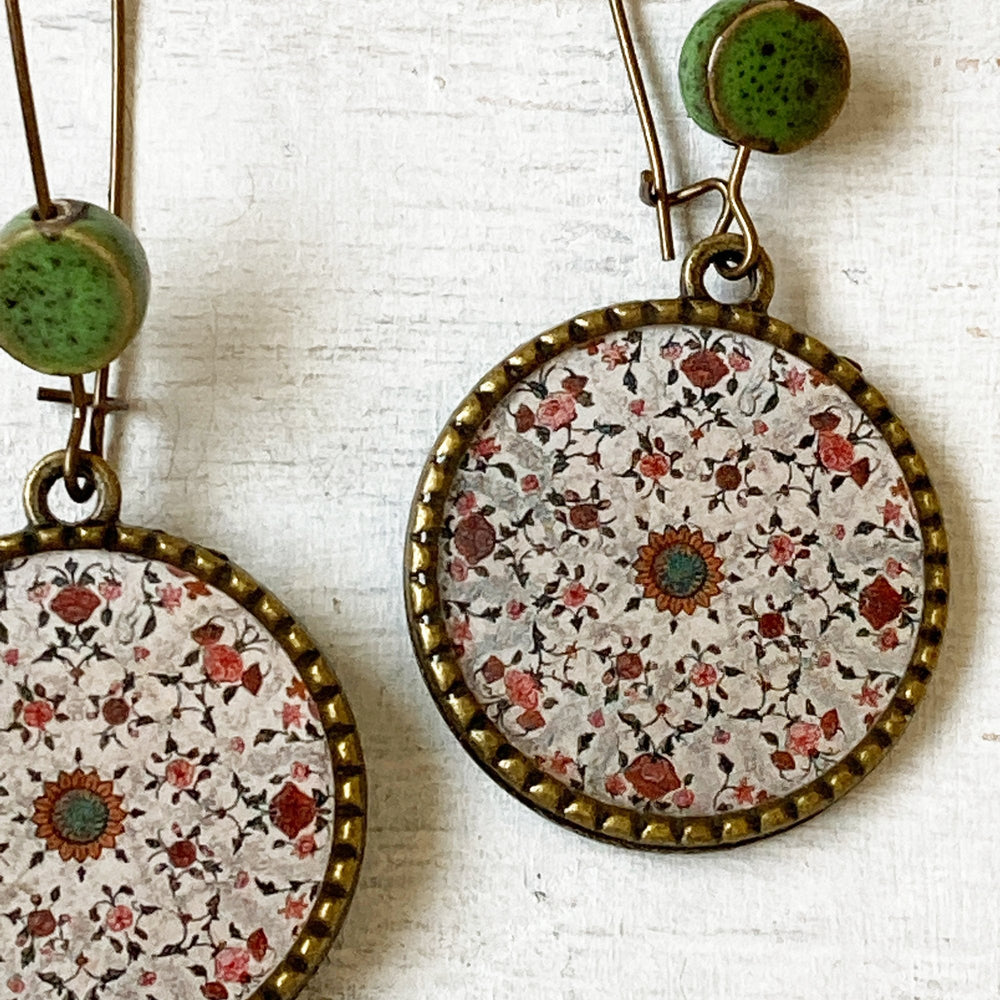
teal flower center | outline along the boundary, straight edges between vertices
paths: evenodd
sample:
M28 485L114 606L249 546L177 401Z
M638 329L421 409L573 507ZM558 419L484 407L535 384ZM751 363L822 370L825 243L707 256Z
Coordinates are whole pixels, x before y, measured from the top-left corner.
M108 805L100 795L87 789L70 789L59 798L53 810L53 827L63 839L72 843L86 844L98 840L107 828L110 814Z
M699 591L707 581L709 570L706 560L701 554L689 545L682 543L677 543L667 547L657 555L653 564L653 573L660 590L669 596L681 598L691 597Z

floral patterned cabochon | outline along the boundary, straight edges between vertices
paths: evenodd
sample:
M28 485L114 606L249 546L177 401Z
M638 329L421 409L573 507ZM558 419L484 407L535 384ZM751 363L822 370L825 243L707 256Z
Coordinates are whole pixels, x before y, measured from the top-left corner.
M856 403L823 374L761 340L711 328L653 325L565 351L515 386L475 435L453 481L442 532L439 585L447 626L468 687L509 742L555 779L602 802L653 812L710 816L780 798L805 786L847 755L886 708L914 650L923 604L923 545L910 492L888 444Z
M314 703L289 658L260 623L223 592L165 563L119 553L85 550L41 553L0 566L0 901L0 993L71 1000L166 1000L247 998L284 958L311 909L329 861L333 778L330 756Z

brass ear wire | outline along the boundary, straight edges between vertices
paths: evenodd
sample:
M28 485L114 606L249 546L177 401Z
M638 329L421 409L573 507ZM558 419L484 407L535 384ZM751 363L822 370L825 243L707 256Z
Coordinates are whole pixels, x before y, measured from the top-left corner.
M128 409L127 403L110 396L110 365L96 372L93 392L87 391L83 375L70 376L70 391L39 388L37 398L42 401L72 404L73 416L63 462L65 487L72 499L79 503L87 502L94 493L93 482L79 477L83 433L90 416L89 452L104 458L107 414ZM126 0L111 0L112 80L108 203L111 212L128 222L125 203L127 62L126 43ZM48 184L29 71L19 0L5 0L11 46L28 150L40 219L51 219L59 213L58 205L52 200Z
M718 264L719 272L727 279L734 280L747 276L757 263L761 253L759 237L742 197L742 185L751 152L750 146L738 145L728 180L708 178L674 192L670 191L661 148L638 57L630 29L624 0L609 0L621 50L650 161L650 169L641 173L640 198L646 204L656 209L662 259L670 262L675 256L671 217L672 209L711 191L719 192L723 200L722 210L714 230L714 235L726 233L735 221L739 227L745 244L743 259L735 265Z

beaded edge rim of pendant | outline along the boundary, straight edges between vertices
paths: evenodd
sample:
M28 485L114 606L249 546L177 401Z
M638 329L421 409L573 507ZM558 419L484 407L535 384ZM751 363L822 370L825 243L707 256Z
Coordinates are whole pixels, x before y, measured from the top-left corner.
M246 1000L292 1000L316 972L342 926L356 890L365 848L367 817L367 784L364 760L353 714L336 676L307 633L278 598L222 554L160 531L124 525L114 521L38 527L0 537L0 564L42 552L65 550L100 550L135 555L173 565L220 590L256 618L279 645L305 683L318 709L330 756L333 775L335 806L330 857L316 902L284 958Z
M404 566L405 603L412 643L424 680L442 716L467 751L494 780L530 808L584 835L628 847L662 851L732 846L777 833L820 813L869 774L898 740L916 710L937 665L947 617L949 581L948 544L940 504L925 466L904 426L880 392L869 384L857 367L816 340L765 314L708 300L683 298L623 303L584 313L522 345L482 378L455 410L438 438L421 475L408 522ZM647 816L635 810L607 804L548 777L500 732L467 686L446 631L437 575L439 540L447 500L459 462L476 432L514 386L560 353L612 334L655 325L707 326L755 338L796 357L820 371L847 393L878 429L900 467L916 507L923 545L925 597L916 646L890 703L862 739L831 769L796 791L751 808L714 816Z

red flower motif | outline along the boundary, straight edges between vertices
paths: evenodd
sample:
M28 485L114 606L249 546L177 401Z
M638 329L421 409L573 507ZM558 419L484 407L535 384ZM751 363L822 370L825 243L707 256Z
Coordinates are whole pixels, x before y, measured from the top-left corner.
M286 730L303 724L302 713L302 706L297 703L286 702L283 706L282 715L282 722L283 726Z
M615 774L608 776L605 780L605 788L608 793L613 796L619 796L625 793L628 787L624 777L620 774Z
M194 766L187 760L179 758L170 762L166 769L166 780L177 788L182 789L190 787L194 783L195 770Z
M454 534L454 546L470 565L474 566L493 553L496 543L496 534L494 528L482 513L473 513L459 521Z
M681 782L672 763L665 758L646 753L636 758L624 771L624 775L638 794L649 800L660 799L681 787Z
M104 702L101 710L104 720L110 725L115 726L123 724L129 716L130 712L130 707L127 701L121 698L110 698Z
M512 620L518 620L526 609L526 606L517 600L511 600L507 606L507 615Z
M574 581L566 589L562 597L563 602L567 608L573 608L580 607L586 602L589 592L585 586L578 581Z
M5 664L9 666L16 666L19 661L19 650L15 649L9 649L5 651L3 658Z
M569 522L576 529L582 531L591 530L598 527L600 523L600 513L598 508L595 504L585 503L573 506L569 513Z
M468 577L468 568L464 562L460 559L453 559L448 565L448 571L450 576L457 582L464 582Z
M791 538L785 535L779 535L772 537L769 543L768 552L769 556L776 565L783 566L790 564L794 559L796 551L796 547Z
M649 479L658 480L668 474L670 470L670 463L668 458L664 455L660 453L653 453L651 454L644 454L640 460L638 468L641 475Z
M224 982L246 982L249 978L249 971L250 953L245 949L233 947L223 948L215 957L215 970L217 978Z
M473 447L474 453L481 458L488 459L499 453L503 449L497 442L495 436L490 438L482 439L476 442Z
M510 669L504 676L504 681L506 692L512 703L526 710L532 710L538 708L540 683L533 675L516 669Z
M34 937L45 937L50 935L55 931L57 924L55 918L49 909L43 910L36 910L28 914L27 921L27 929L29 934Z
M716 484L721 491L731 491L737 489L740 485L742 481L742 474L737 466L730 464L720 465L715 474L715 478Z
M680 369L694 386L701 389L705 389L713 387L727 375L729 370L725 362L716 352L708 350L702 350L691 355L681 363Z
M307 834L298 838L295 844L294 851L296 855L300 860L311 856L317 850L317 846L314 836Z
M690 807L694 803L695 799L694 793L687 787L683 787L675 792L672 797L672 801L678 808L685 809Z
M823 734L819 725L801 720L791 724L788 730L785 747L793 753L803 756L816 756L818 752L818 745Z
M465 491L457 497L455 505L458 512L462 517L471 513L477 508L477 500L475 494L470 491Z
M698 663L693 668L690 675L691 682L695 685L701 687L708 687L714 685L718 679L718 672L715 667L707 663Z
M316 803L312 795L304 793L294 784L287 782L270 802L269 813L272 824L290 839L293 839L316 818L317 810Z
M615 664L616 670L621 679L632 680L639 678L643 672L643 662L641 658L638 654L630 652L623 652L617 656Z
M842 435L832 432L820 432L818 450L819 458L824 467L831 471L844 473L849 472L855 459L854 446Z
M74 585L70 585L60 590L50 605L51 611L68 624L76 626L86 622L101 603L100 597L88 588Z
M111 578L107 578L98 585L98 592L103 599L109 603L121 597L122 593L122 586L120 582Z
M751 363L748 357L736 351L731 351L728 355L728 361L731 368L737 372L743 372L749 370Z
M755 797L755 789L749 782L747 778L743 778L734 790L737 802L743 805L752 805Z
M536 417L538 423L554 431L569 426L576 417L577 413L574 397L568 393L557 393L546 398L538 407Z
M527 493L537 491L540 486L540 482L537 476L533 474L528 474L522 478L520 486L523 492Z
M22 711L23 722L30 727L44 730L48 722L52 721L55 713L52 705L47 700L41 699L26 703Z
M266 955L269 946L267 937L263 928L259 928L251 934L247 940L248 951L253 959L258 962L262 962Z
M209 679L215 683L237 683L241 680L243 672L243 662L241 654L232 647L224 644L214 644L204 648L204 670Z
M195 846L191 841L185 840L175 842L169 847L167 853L169 859L172 865L176 868L186 868L193 864L197 856L197 851Z
M903 608L902 596L883 575L880 575L860 592L859 609L860 613L875 630L880 630L900 616Z
M602 709L598 708L588 715L588 721L595 729L604 727L606 721Z
M770 639L777 638L784 634L785 630L785 619L780 613L770 612L760 616L759 623L759 630L760 634L763 638Z
M140 977L140 985L145 986L150 986L154 985L157 979L157 973L150 971L144 971Z
M113 932L120 932L127 929L132 925L134 918L133 911L127 906L123 905L119 905L112 908L108 913L106 919L106 925Z

